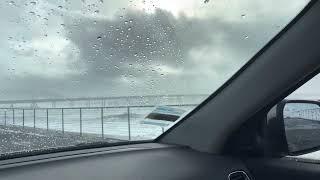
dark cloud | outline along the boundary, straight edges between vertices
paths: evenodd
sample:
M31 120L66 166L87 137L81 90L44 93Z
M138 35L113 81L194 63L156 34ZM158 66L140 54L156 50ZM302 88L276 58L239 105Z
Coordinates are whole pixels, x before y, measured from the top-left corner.
M193 72L194 68L205 66L211 66L210 71L223 75L229 71L234 71L236 67L242 64L270 38L267 34L262 32L278 31L272 21L266 22L259 21L254 24L248 24L240 22L227 22L222 19L209 17L205 18L192 18L184 16L176 17L169 12L157 9L154 13L146 13L139 11L127 11L125 14L110 20L96 20L88 18L83 18L80 20L70 18L65 19L66 29L69 32L68 37L80 50L81 60L77 63L84 64L87 72L83 80L86 84L94 87L97 82L104 82L104 80L119 80L122 76L137 78L146 82L146 76L158 76L165 73L160 71L163 65L172 69L179 68L183 70L182 74L173 74L168 77L178 85L183 84L187 81L191 82L203 78L201 73ZM190 50L207 49L206 52L223 50L226 55L217 59L209 54L205 54L200 57L190 57ZM182 93L193 93L192 89L183 86L175 88ZM155 83L159 86L167 87L167 80L159 80ZM203 56L207 59L211 59L212 63L202 61ZM258 38L253 36L257 34L261 35ZM201 89L207 89L207 86Z
M67 65L74 73L58 77L52 76L39 76L28 73L22 76L14 77L14 80L3 80L7 87L4 93L9 98L31 98L97 96L103 96L157 94L198 94L210 93L222 83L262 47L279 30L278 26L283 25L281 18L277 19L265 17L258 18L254 21L247 21L239 15L239 20L230 20L215 16L201 17L192 17L184 15L176 16L167 11L156 9L154 13L148 13L137 10L125 10L122 14L109 19L101 19L88 16L63 16L63 21L58 25L63 24L63 31L60 35L71 41L75 48L65 49ZM34 51L28 51L29 56ZM77 59L75 62L70 59Z
M147 14L137 11L131 11L121 17L110 20L93 21L92 19L82 19L80 23L75 25L73 20L67 20L67 28L71 33L69 35L70 40L75 43L80 50L81 58L88 68L89 74L94 76L94 78L100 77L104 78L122 75L129 72L139 76L139 73L132 71L133 66L141 65L141 71L146 68L153 65L160 64L173 65L181 62L186 54L185 53L195 44L185 43L186 39L178 27L178 19L175 19L170 13L158 10L155 14ZM193 43L202 44L203 39L195 37Z

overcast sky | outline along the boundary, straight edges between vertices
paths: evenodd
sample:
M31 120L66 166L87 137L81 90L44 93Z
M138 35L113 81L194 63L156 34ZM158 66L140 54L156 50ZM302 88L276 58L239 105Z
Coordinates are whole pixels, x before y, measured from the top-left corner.
M2 0L0 4L0 17L2 26L0 30L0 99L20 99L103 96L143 95L158 94L210 94L224 82L290 21L307 4L306 0L293 1L289 0L278 1L236 0L210 0L207 4L200 0L88 0ZM317 88L307 88L299 93L315 94L320 85L317 79Z

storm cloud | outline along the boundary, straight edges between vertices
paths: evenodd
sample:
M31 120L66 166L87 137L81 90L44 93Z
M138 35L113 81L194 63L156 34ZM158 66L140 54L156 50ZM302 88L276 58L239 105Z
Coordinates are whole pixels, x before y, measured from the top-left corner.
M245 5L246 12L229 12L226 8L224 14L219 12L219 8L200 1L195 5L196 10L207 12L199 15L188 14L188 11L176 11L155 6L148 6L149 9L134 7L118 8L129 2L121 1L115 3L102 1L92 2L84 1L80 2L71 1L62 7L57 2L49 2L37 1L37 4L23 4L19 7L12 7L19 12L16 16L23 17L27 20L15 25L10 22L6 22L12 27L16 27L15 32L22 35L18 37L9 32L1 47L4 48L6 43L10 44L10 50L2 52L3 76L0 82L5 85L0 92L0 99L71 97L106 96L168 94L210 94L224 82L292 19L302 7L303 3L292 4L284 15L281 9L270 10L261 4ZM8 58L13 58L15 63L7 65ZM35 11L29 6L40 6Z

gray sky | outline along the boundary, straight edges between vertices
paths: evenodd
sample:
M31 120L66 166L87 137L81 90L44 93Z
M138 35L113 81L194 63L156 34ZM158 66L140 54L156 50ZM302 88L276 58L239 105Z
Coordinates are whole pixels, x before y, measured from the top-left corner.
M0 94L0 99L21 99L67 97L141 95L160 94L210 94L224 82L292 19L306 4L306 0L293 1L286 0L280 1L226 0L205 2L198 0L119 0L115 1L101 0L8 0L0 2L0 16L2 28L0 30L0 81L1 85ZM310 94L317 92L311 90L304 90L299 94L306 92Z

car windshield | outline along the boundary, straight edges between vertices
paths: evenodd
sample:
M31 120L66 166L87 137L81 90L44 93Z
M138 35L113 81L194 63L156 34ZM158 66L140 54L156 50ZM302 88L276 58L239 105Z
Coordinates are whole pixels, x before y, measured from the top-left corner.
M269 41L291 21L308 4L307 0L292 1L288 0L280 1L245 0L239 1L216 0L45 0L2 0L0 4L1 23L0 36L1 65L0 78L0 155L5 158L12 154L24 155L35 152L53 152L67 148L82 147L92 147L98 144L108 145L154 139L193 109L224 83Z

